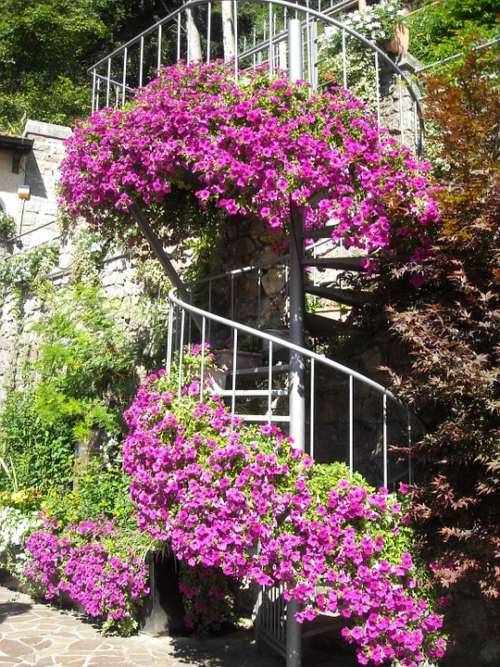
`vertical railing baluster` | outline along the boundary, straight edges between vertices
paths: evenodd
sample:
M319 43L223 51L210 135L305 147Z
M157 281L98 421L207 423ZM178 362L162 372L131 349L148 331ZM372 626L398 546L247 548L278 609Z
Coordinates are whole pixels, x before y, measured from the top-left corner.
M139 88L142 88L143 84L143 76L144 54L144 36L141 36L140 43L140 53L139 74Z
M192 36L191 31L191 27L192 18L191 9L186 9L186 42L187 46L186 63L189 65L191 61L191 40Z
M179 349L179 337L180 333L179 324L179 306L174 306L175 310L174 311L174 330L175 334L174 341L174 352L177 352Z
M239 66L238 41L238 13L237 4L236 0L233 0L233 23L234 45L234 71L235 81L238 82Z
M407 433L408 455L408 481L411 485L413 482L413 472L412 449L412 435L411 414L409 409L407 409Z
M235 278L234 273L231 273L230 284L230 298L231 300L230 305L230 309L231 319L234 320L235 308L235 297L234 282Z
M418 137L418 126L417 105L416 100L413 100L413 125L414 145L415 151L418 151L419 144Z
M381 124L380 111L380 80L379 59L379 55L376 50L374 55L375 61L375 82L376 104L376 108L377 122L379 129Z
M108 57L107 64L107 68L106 89L106 107L109 107L110 100L110 96L111 74L111 65L112 59Z
M352 374L349 377L349 469L351 478L354 472L354 439L353 416L354 409L353 406L353 388L354 380Z
M310 456L314 459L314 451L315 419L315 359L311 359L310 370Z
M237 360L238 331L236 328L233 328L233 363L232 384L231 407L231 412L234 417L235 412L236 400L236 382Z
M272 28L273 24L273 7L272 3L269 3L268 8L269 35L268 52L268 64L269 74L272 76L274 73L273 42L273 32Z
M100 110L101 89L102 80L99 76L97 87L97 100L98 110Z
M252 35L253 33L253 47L254 51L253 56L253 69L255 70L257 63L257 56L255 52L256 40L256 29L254 26L253 30Z
M180 11L177 17L177 61L178 63L181 59L181 30L182 14Z
M175 324L175 351L179 350L180 333L179 320L179 306L175 306L175 314L174 312L175 318L174 320Z
M272 368L273 364L273 342L269 340L268 355L268 416L268 424L272 423L271 422L272 410L272 378L273 372Z
M192 315L191 311L189 311L188 316L188 343L191 344L192 338ZM189 288L189 304L192 305L192 288Z
M208 2L207 9L207 43L206 50L207 48L206 61L208 65L211 60L211 40L212 18L212 2Z
M400 126L400 142L402 146L404 142L404 126L403 105L403 96L402 91L403 85L403 81L401 76L399 76L399 104Z
M183 371L183 364L184 342L185 318L185 311L182 307L181 314L181 328L180 339L179 358L178 381L178 395L180 399L182 391Z
M318 88L319 78L318 48L318 20L313 20L311 24L311 32L312 74L313 78L312 83L312 91L316 92Z
M169 299L168 306L168 328L167 337L167 360L166 369L168 373L170 373L172 361L173 330L173 312L174 308L172 303Z
M383 399L383 471L384 487L387 487L388 477L388 470L387 447L387 392L384 392Z
M208 280L208 312L212 314L212 280ZM208 324L208 339L210 342L211 338L211 319L209 319Z
M161 67L162 63L162 31L163 27L161 23L158 27L158 35L157 56L157 67L158 71Z
M306 13L306 24L307 46L307 58L308 62L307 65L308 77L308 81L311 85L312 81L312 72L311 61L312 57L311 42L311 21L310 16L308 10ZM310 0L306 0L306 9L309 9L310 5Z
M200 384L200 402L203 402L204 389L205 373L205 355L206 333L206 319L204 315L202 319L201 352L201 361Z
M346 31L342 27L342 58L343 80L343 85L344 89L347 89L347 67L346 44Z
M92 96L91 109L93 114L96 110L96 81L97 83L96 71L94 67L92 70Z
M262 279L262 271L261 267L258 268L257 285L257 327L260 328L261 314L261 301Z
M126 101L126 86L127 76L128 54L128 49L126 46L124 49L123 63L122 84L122 107Z

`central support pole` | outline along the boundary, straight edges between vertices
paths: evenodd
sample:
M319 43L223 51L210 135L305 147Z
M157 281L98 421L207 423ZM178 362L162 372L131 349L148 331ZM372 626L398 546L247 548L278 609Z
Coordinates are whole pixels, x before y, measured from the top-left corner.
M290 332L290 341L298 346L303 346L304 293L302 255L302 220L300 211L290 199L290 276L289 280ZM301 450L305 450L305 375L304 358L300 353L290 352L289 396L290 435L293 439L293 447ZM299 605L294 599L287 603L286 652L286 667L302 667L302 646L301 627L294 618L299 609ZM303 79L303 60L302 27L299 19L290 19L288 23L288 78L293 82Z

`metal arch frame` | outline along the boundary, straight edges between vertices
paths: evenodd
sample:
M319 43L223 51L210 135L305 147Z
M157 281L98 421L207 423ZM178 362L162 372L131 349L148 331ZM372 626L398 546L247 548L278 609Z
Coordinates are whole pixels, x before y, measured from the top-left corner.
M285 8L293 11L305 13L309 17L322 21L336 28L346 32L371 50L388 65L391 70L405 82L416 108L422 134L424 130L423 112L419 97L414 90L410 79L400 67L380 48L355 30L324 13L313 9L307 6L285 0L252 0L252 1ZM144 43L144 37L156 31L160 31L164 25L179 16L184 12L198 6L205 5L212 7L214 0L188 0L183 6L175 10L109 54L98 61L87 69L88 74L97 74L96 69L104 63L110 63L113 58L122 53L132 45ZM248 2L251 0L233 0L236 2Z

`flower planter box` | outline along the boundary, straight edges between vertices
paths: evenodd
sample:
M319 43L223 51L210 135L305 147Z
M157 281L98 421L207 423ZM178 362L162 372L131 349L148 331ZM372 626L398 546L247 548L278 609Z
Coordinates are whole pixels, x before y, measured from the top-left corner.
M176 566L174 554L153 553L148 556L150 593L141 608L139 614L139 621L141 632L153 636L180 634L185 634L184 617L184 611L182 599L178 584L178 570Z
M408 52L410 36L409 30L405 25L398 24L395 28L394 35L391 39L385 42L384 47L387 52L396 55L401 55Z

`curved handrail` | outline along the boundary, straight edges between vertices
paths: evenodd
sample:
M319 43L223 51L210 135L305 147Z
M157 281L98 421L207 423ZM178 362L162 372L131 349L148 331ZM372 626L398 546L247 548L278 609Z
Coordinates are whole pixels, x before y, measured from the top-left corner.
M272 343L280 347L285 348L302 356L315 361L355 379L372 388L401 406L405 407L401 400L390 392L387 388L364 375L346 366L313 351L290 342L282 338L240 323L234 320L220 316L198 307L183 300L176 294L178 288L172 288L168 295L169 301L182 309L200 317L217 323L227 327Z
M365 37L352 28L338 21L328 14L311 8L311 7L287 0L252 0L264 4L272 5L304 14L309 18L321 21L345 32L369 49L388 66L390 70L404 81L416 109L421 132L424 130L423 114L419 95L415 92L411 80L403 70L381 49L376 44ZM144 45L144 38L157 30L161 30L164 25L181 16L182 13L202 5L207 5L211 8L212 4L211 0L189 0L172 12L104 57L88 68L88 72L98 79L97 68L106 62L110 70L111 61L114 57L125 52L130 47L136 44ZM236 0L235 5L239 2L246 2L250 0ZM108 79L112 76L108 70ZM264 48L267 42L262 42Z
M238 2L257 2L263 4L268 4L275 5L295 11L299 11L317 19L320 19L339 29L344 30L352 36L377 53L395 73L402 77L408 85L414 101L418 104L419 100L412 88L411 83L407 76L389 56L373 42L369 40L352 28L342 23L322 12L313 9L307 6L285 0L235 0ZM140 41L140 39L146 36L184 12L197 6L210 4L211 0L187 0L182 7L175 10L110 53L102 58L87 69L88 73L115 56L121 53L127 48ZM420 105L417 106L421 110Z

